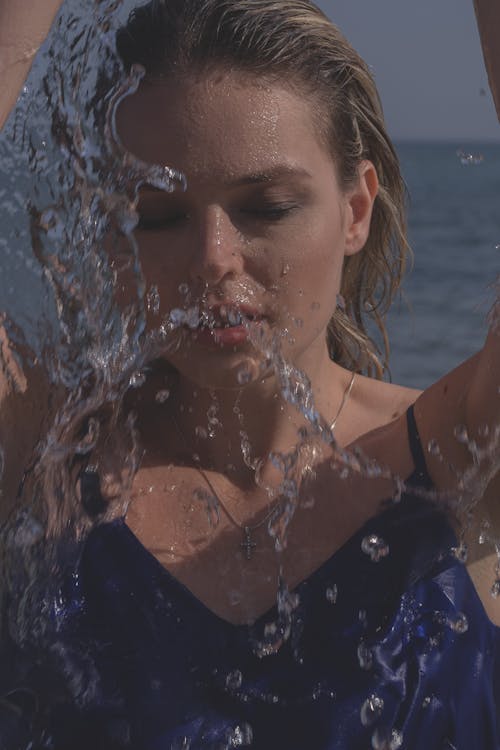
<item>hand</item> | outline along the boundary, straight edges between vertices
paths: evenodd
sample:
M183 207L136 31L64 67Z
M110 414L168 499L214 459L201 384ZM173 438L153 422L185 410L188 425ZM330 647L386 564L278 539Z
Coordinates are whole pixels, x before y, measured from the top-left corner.
M16 101L20 90L28 74L37 51L45 39L63 0L0 0L0 79L2 83L0 91L0 130Z

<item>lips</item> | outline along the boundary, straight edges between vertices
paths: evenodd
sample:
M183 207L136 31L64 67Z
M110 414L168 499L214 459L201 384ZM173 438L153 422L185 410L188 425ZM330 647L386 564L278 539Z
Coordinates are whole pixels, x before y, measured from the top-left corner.
M219 347L232 346L243 343L249 338L249 326L261 321L263 317L256 308L247 305L225 302L204 308L200 312L200 322L193 332L194 337L201 343Z
M200 310L199 321L197 330L204 329L216 330L221 329L228 329L243 326L255 321L260 320L262 317L256 309L245 305L237 305L229 303L223 303Z

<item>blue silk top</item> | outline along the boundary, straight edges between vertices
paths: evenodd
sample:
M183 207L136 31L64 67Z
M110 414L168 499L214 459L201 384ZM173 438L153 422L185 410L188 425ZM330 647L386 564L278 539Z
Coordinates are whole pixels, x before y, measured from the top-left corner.
M265 626L277 619L277 610L272 609L251 626L235 626L219 618L159 564L122 521L97 526L86 542L78 573L70 578L59 610L61 638L93 675L79 701L54 701L46 728L47 748L59 750L110 750L127 747L136 750L217 750L244 746L260 750L396 750L495 750L499 748L495 699L495 644L498 632L488 619L465 567L452 552L456 539L443 512L406 491L401 500L364 525L346 544L297 588L299 603L294 613L290 637L273 655L259 655L258 645L265 637ZM408 413L409 437L416 468L407 485L431 486L411 409ZM363 539L374 534L389 547L389 554L374 562L362 547Z

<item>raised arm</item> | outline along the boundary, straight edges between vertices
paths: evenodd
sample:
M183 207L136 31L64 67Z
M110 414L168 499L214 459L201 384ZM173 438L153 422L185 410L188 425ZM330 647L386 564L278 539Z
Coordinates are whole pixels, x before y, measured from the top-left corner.
M491 544L479 544L479 525L486 520L490 525L489 534L492 539L500 539L500 285L497 284L497 298L490 316L490 329L483 348L475 355L424 392L417 402L415 412L424 446L427 450L427 464L435 485L466 506L469 501L475 502L471 524L466 534L466 541L469 548L468 567L487 611L494 622L500 626L500 598L493 599L490 593L495 577L496 556ZM475 0L476 13L490 86L500 119L500 3L496 0ZM492 237L492 253L494 244L499 241L500 237Z
M496 0L474 0L476 15L489 82L498 115L500 120L500 3Z
M0 129L2 128L17 99L21 88L28 74L37 51L45 39L63 0L0 0Z

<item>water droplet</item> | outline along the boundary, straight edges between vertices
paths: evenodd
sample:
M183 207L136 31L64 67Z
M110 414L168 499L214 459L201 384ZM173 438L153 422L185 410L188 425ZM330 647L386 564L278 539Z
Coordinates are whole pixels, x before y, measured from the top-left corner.
M498 599L500 596L500 580L495 580L495 581L492 586L490 591L491 595L494 599Z
M430 454L436 456L441 456L441 451L438 443L435 439L431 439L428 444L427 449L429 453Z
M290 269L290 267L288 263L285 263L283 266L281 274L281 276L285 276L289 273Z
M157 285L152 285L149 290L146 297L147 309L155 315L159 315L160 305L160 297Z
M368 647L364 641L361 641L358 647L357 651L358 661L361 668L368 671L373 668L373 654L372 650Z
M243 368L238 371L237 376L238 383L242 385L246 384L250 382L252 378L251 373L245 368Z
M247 723L243 723L232 730L227 736L229 747L243 747L251 745L253 741L253 732L251 726Z
M16 525L12 532L9 532L8 539L8 545L12 544L16 549L21 548L27 548L32 546L38 542L43 537L44 529L41 523L30 516L25 510L16 522Z
M189 285L185 283L181 283L178 288L179 293L184 296L188 295L189 291Z
M200 487L194 490L193 495L196 500L200 501L204 504L209 524L211 528L216 528L220 521L219 506L219 501L215 495L204 488ZM195 459L195 462L199 462L199 457Z
M203 427L198 425L195 429L195 434L198 438L202 439L206 439L208 438L208 434L207 430Z
M302 318L295 318L294 321L294 325L298 328L302 328L304 324L304 322Z
M327 588L325 592L326 597L327 601L331 604L336 604L338 596L338 588L336 584L332 586Z
M170 746L171 750L190 750L191 744L191 740L185 736L174 739Z
M457 560L464 564L467 562L468 554L468 548L466 544L462 542L458 547L452 547L451 552L455 556Z
M423 699L422 703L422 707L424 708L428 708L431 703L432 699L431 696L427 696Z
M490 433L490 429L489 425L486 424L479 427L478 432L479 436L485 438L489 437Z
M378 729L377 728L372 736L372 746L373 750L399 750L403 744L403 736L399 731L394 729L389 732Z
M169 321L172 327L175 328L181 327L185 324L186 316L185 311L179 308L175 308L170 311L169 317Z
M233 308L229 308L227 311L227 319L228 323L232 326L236 326L241 325L243 321L241 313Z
M458 442L464 444L469 444L469 437L467 429L465 425L457 425L454 430L454 434Z
M371 534L363 538L361 545L362 551L369 556L373 562L378 562L389 554L389 546L382 538L375 534Z
M243 680L242 674L240 670L233 670L227 674L225 684L226 682L226 688L231 691L235 691L240 689L242 684L242 678Z
M369 726L375 722L381 715L384 708L384 700L373 693L362 705L360 713L361 723L365 726Z
M192 307L188 308L185 314L185 324L192 330L196 330L201 322L199 308L197 305Z
M130 378L129 383L131 387L135 388L139 388L144 385L146 381L146 377L145 373L141 371L136 371Z
M489 521L486 520L481 523L481 527L479 536L478 540L479 544L483 545L490 541L490 533L491 525Z
M155 396L155 400L156 402L161 404L165 403L168 399L170 395L170 391L168 389L164 389L159 391L158 391Z
M458 149L456 153L460 161L463 166L475 166L483 163L484 159L483 154L479 153L475 154Z
M468 621L466 615L463 613L458 613L456 616L448 618L447 623L451 630L459 634L465 634L468 630Z
M241 592L237 590L231 590L229 593L229 600L231 605L234 606L240 604L243 598Z

